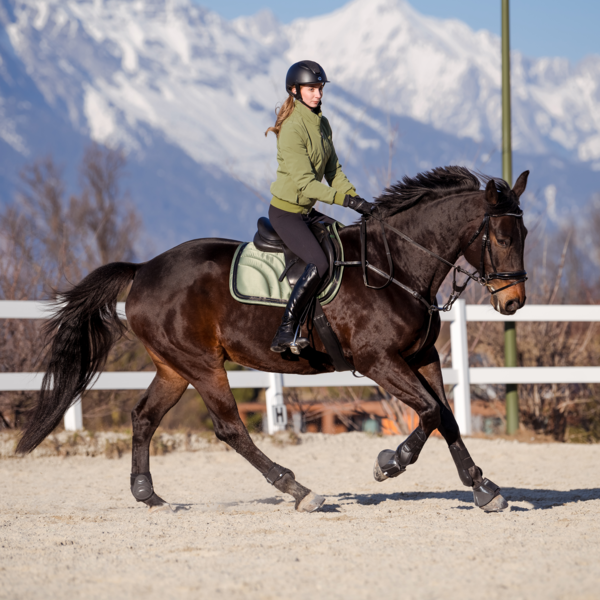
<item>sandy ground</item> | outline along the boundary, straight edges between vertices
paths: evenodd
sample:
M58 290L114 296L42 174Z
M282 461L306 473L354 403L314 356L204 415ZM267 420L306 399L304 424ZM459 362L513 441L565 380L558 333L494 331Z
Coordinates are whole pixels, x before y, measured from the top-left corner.
M299 598L491 599L496 598L600 598L600 445L525 444L477 439L466 440L474 458L488 477L501 486L511 508L500 514L486 514L472 505L472 493L461 485L444 442L431 438L416 465L396 479L376 484L370 471L379 450L397 445L402 438L383 438L354 433L331 436L305 434L297 446L262 438L258 442L271 458L295 471L298 480L328 498L321 512L306 514L295 513L293 503L270 486L241 457L214 444L196 452L175 452L151 459L156 492L177 506L175 512L152 513L135 502L129 492L129 455L113 461L103 457L49 457L0 460L0 598Z

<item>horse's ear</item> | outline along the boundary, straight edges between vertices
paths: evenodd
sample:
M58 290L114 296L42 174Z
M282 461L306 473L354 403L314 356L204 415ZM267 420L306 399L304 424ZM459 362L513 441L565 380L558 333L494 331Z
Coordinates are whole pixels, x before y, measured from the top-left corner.
M516 194L517 198L521 198L520 197L524 191L525 191L529 174L529 170L522 172L518 178L513 188L513 192Z
M495 180L491 178L486 185L485 194L485 199L488 205L494 206L498 203L499 199L499 195L497 190Z

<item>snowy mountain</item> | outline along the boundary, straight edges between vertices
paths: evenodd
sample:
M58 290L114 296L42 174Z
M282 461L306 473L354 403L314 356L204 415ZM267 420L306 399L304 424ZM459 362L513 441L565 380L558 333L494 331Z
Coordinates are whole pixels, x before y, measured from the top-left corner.
M292 60L300 59L308 46L323 60L334 75L334 81L372 105L396 115L408 116L442 131L481 142L491 140L500 145L501 91L501 65L500 38L486 31L474 32L462 22L425 17L414 10L406 0L355 0L333 14L314 19L298 21L288 28L291 44L286 56ZM591 162L596 169L600 169L600 57L592 57L575 67L562 58L528 59L514 51L511 60L513 93L514 149L525 153L546 154L557 151L566 157Z
M0 199L7 203L13 196L19 167L36 156L51 153L66 166L68 178L75 180L73 168L87 139L123 146L130 158L127 186L160 250L188 238L211 235L241 238L251 236L256 218L266 212L269 185L275 172L275 138L263 134L274 119L274 107L285 98L283 82L288 64L307 57L322 63L332 83L325 89L324 110L332 123L337 149L347 173L364 196L376 195L391 180L440 164L459 163L500 175L500 39L486 31L474 32L459 21L440 20L418 14L405 0L356 0L330 15L282 25L268 12L229 22L187 0L0 0ZM515 52L512 57L515 176L527 167L533 170L527 208L545 212L555 222L574 205L582 206L600 187L600 57L591 57L575 66L560 58L531 60Z

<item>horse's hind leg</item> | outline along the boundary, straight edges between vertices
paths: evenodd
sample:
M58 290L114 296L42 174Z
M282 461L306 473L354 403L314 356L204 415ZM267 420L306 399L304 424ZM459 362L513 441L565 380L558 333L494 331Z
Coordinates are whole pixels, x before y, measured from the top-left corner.
M179 400L188 386L188 382L172 369L151 354L157 368L156 376L143 396L132 411L132 454L131 491L138 502L143 502L151 508L156 508L167 504L154 491L149 464L149 447L152 437L164 416Z
M225 442L246 459L279 491L292 495L296 502L296 510L303 512L312 512L320 507L326 501L323 497L312 492L296 481L294 475L290 470L275 463L256 447L240 418L236 403L228 383L226 372L223 368L205 370L202 378L192 382L202 397L209 411L213 421L216 438Z
M441 422L438 429L448 444L450 452L458 471L459 476L463 484L473 489L475 505L487 512L498 512L509 506L500 493L500 488L488 479L483 477L482 471L473 461L460 435L459 428L445 394L438 353L435 348L431 348L415 367L415 373L423 385L440 406L440 412Z

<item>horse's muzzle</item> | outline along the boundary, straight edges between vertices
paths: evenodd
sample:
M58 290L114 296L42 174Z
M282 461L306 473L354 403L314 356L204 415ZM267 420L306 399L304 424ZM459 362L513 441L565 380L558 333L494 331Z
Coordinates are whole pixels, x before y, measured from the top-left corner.
M514 315L519 309L523 307L526 301L526 297L523 289L523 293L511 294L495 294L490 296L490 301L495 310L504 315Z

